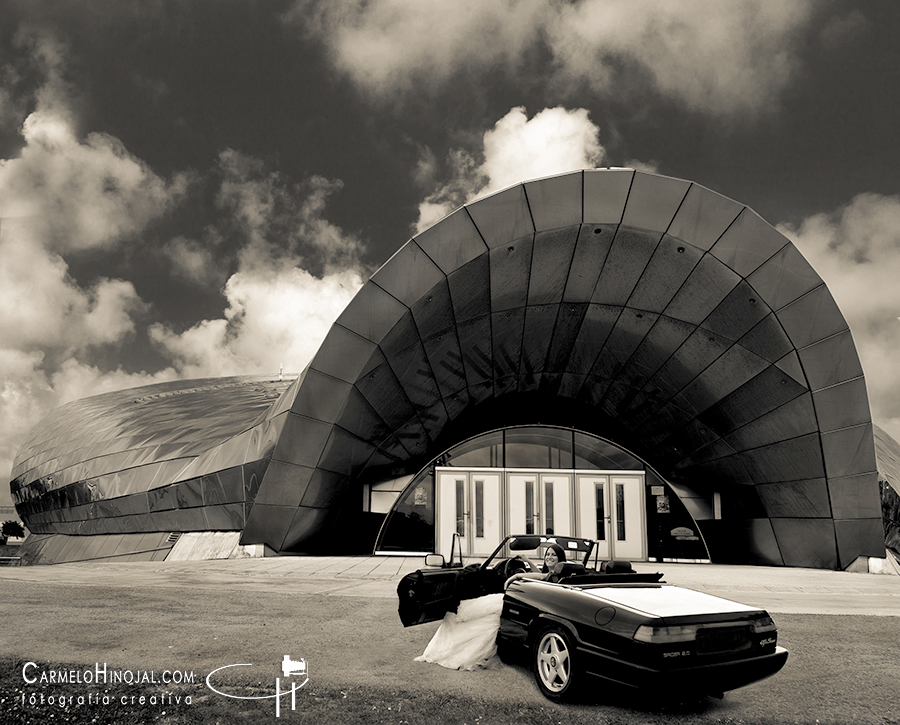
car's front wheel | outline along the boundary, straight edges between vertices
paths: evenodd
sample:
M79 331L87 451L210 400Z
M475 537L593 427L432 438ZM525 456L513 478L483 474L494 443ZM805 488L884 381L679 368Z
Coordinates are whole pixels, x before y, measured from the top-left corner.
M532 652L533 656L533 670L538 687L547 698L558 701L570 698L575 693L578 680L578 674L575 668L575 650L570 635L561 628L552 627L541 632L536 639Z

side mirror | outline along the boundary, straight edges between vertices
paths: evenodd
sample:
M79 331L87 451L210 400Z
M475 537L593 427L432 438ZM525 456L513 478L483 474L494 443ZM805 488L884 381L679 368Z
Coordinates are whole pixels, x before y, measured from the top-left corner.
M445 561L443 556L439 554L430 554L425 556L425 565L431 567L438 567L443 568L445 565Z

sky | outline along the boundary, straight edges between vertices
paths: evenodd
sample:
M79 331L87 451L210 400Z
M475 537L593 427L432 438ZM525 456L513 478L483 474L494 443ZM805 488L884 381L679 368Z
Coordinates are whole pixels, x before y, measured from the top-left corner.
M900 439L900 224L900 5L894 0L678 0L367 0L145 0L0 1L0 471L8 472L28 430L62 404L89 395L156 382L211 376L302 371L338 314L365 280L409 238L461 204L519 181L581 168L629 166L694 181L750 206L792 239L830 287L855 336L876 423ZM9 489L0 486L0 505L9 503Z

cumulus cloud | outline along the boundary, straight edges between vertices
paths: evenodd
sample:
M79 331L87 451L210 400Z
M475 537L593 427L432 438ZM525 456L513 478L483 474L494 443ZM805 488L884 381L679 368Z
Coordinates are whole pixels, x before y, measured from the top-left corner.
M204 320L179 333L161 322L150 327L150 338L185 377L273 372L283 364L288 371L299 372L312 357L333 322L362 284L359 240L328 221L323 214L328 196L341 188L341 184L316 176L299 185L270 170L259 160L231 149L221 152L218 163L220 182L216 203L224 213L222 234L237 234L242 241L237 256L238 269L223 286L227 307L222 318ZM179 246L203 257L196 247L182 242Z
M34 95L35 109L26 118L20 131L26 144L17 158L0 161L0 216L5 217L34 217L43 220L42 243L59 251L108 247L142 230L149 222L165 213L179 198L186 186L186 176L179 176L168 182L158 176L144 163L129 153L118 139L107 134L91 133L81 140L78 135L71 88L62 75L65 64L64 47L50 37L38 35L21 41L31 43L34 61L46 79Z
M475 198L525 180L598 165L605 153L599 141L599 128L591 122L585 109L569 110L561 107L544 109L528 120L525 107L515 107L483 135L481 148L472 153L462 149L453 150L448 157L447 166L450 178L429 195L419 206L419 219L416 225L418 231L427 228L457 207ZM435 158L430 151L423 154L417 173L420 182L426 171L432 176L437 175Z
M510 74L520 73L537 51L549 54L545 77L549 88L576 93L586 88L602 94L634 92L639 77L654 89L695 109L714 113L757 112L770 106L795 73L797 37L809 24L816 9L814 0L737 0L723 4L717 0L581 0L551 4L538 0L432 0L426 3L415 0L298 0L285 19L325 44L335 65L375 97L411 91L426 92L456 75L500 68ZM628 83L615 83L627 71Z
M859 195L843 208L832 213L815 215L795 227L784 226L780 229L793 241L827 284L851 328L864 370L874 420L895 437L900 439L900 380L896 373L900 352L900 293L896 284L900 276L900 198L867 193Z
M205 237L203 244L199 241L181 236L176 237L167 242L163 247L162 252L171 261L173 275L201 286L218 286L225 282L225 273L216 260L215 253L218 243L214 231L210 231Z
M236 273L228 280L225 289L228 307L223 318L202 321L178 334L162 323L150 327L151 338L174 363L183 377L195 377L275 372L283 365L287 372L299 372L313 356L331 325L363 283L357 271L343 270L318 278L301 268L285 265L264 270L257 267Z

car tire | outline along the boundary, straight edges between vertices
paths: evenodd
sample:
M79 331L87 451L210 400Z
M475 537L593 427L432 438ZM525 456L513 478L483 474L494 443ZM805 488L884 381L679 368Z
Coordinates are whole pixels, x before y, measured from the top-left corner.
M571 699L576 693L579 681L579 675L576 662L577 658L572 638L562 627L550 627L541 631L536 638L532 650L532 661L535 680L542 693L549 699L559 701Z

